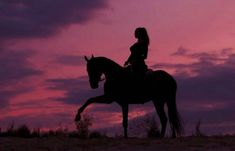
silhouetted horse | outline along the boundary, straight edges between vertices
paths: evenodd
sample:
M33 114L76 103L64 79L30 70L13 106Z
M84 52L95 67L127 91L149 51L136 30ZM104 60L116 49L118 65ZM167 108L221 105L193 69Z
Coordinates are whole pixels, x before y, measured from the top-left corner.
M141 80L136 79L127 68L122 67L113 61L104 57L93 57L89 60L86 56L85 58L87 62L87 70L88 72L90 85L92 89L98 88L98 84L100 81L102 74L104 74L106 80L104 84L104 93L103 95L88 99L86 103L82 107L78 109L78 112L76 116L75 121L79 121L81 117L80 115L84 110L87 106L93 103L102 103L109 104L115 101L122 107L123 121L124 133L124 137L127 138L128 114L128 104L142 104L152 100L158 114L160 118L161 124L161 136L164 137L166 129L167 121L167 117L164 110L164 105L166 102L168 109L168 116L170 125L172 132L172 137L181 136L183 129L180 117L176 107L176 92L177 86L176 82L173 77L164 71L154 71L146 75L146 77ZM143 82L137 82L138 80Z

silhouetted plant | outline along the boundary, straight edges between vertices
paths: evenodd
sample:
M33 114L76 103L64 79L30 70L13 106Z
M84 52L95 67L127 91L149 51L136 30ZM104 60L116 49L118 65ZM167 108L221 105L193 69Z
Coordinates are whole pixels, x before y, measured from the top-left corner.
M76 131L72 131L68 133L68 137L74 138L78 138L78 132Z
M102 133L98 131L94 131L89 134L89 138L107 138L109 137L105 134L107 133Z
M13 121L7 129L4 135L5 136L14 136L15 134L14 126L14 122Z
M4 135L3 134L1 127L0 128L0 137Z
M90 116L86 114L84 114L79 122L76 123L77 133L78 131L78 137L81 138L88 138L89 134L89 127L92 126L92 120L91 116Z
M18 127L15 132L16 134L16 136L21 137L26 137L24 138L29 137L31 136L31 134L30 130L27 125L22 125Z
M56 133L54 132L56 131L50 130L48 132L48 136L55 136Z
M63 128L59 123L59 127L56 129L55 130L51 129L48 131L44 132L40 132L39 135L43 137L54 137L57 136L55 137L60 136L70 136L70 131L69 133L67 128ZM71 133L73 133L72 131Z
M36 128L38 129L34 129L31 134L32 137L40 137L40 132L41 134L40 129L41 128Z
M195 130L195 136L196 136L200 137L205 136L201 131L200 126L201 128L201 120L199 119L196 125Z
M63 127L61 123L59 123L59 127L55 130L55 135L58 136L68 136L68 128L64 127L66 128Z
M131 125L130 128L131 129L133 134L138 137L143 137L144 135L148 137L149 138L155 138L160 137L160 132L157 121L156 120L155 116L151 115L146 115L142 116L136 115L138 116L134 119L132 121L130 124ZM145 134L143 133L144 131L145 133Z
M155 116L146 116L143 120L143 125L147 134L148 139L149 138L153 138L160 137L160 133L158 125L154 117Z

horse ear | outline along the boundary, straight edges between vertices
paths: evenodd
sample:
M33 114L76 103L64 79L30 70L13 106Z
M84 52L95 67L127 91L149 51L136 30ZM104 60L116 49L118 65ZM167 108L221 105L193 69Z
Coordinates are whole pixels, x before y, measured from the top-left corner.
M85 59L88 63L89 59L86 57L88 56L84 56Z
M93 60L94 56L92 53L92 58Z

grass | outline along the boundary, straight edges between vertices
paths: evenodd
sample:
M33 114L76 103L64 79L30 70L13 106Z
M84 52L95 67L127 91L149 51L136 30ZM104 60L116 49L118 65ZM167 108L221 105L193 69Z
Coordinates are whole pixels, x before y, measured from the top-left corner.
M0 131L0 150L3 151L22 151L20 150L29 151L33 150L40 151L55 151L59 150L68 151L76 150L83 151L111 151L116 150L127 151L131 150L140 151L152 151L156 150L161 151L174 151L178 150L185 151L191 151L200 150L204 151L211 150L218 150L222 151L231 150L235 150L235 135L213 136L196 135L197 134L201 134L200 126L202 122L197 123L194 135L187 137L181 137L176 139L166 138L161 138L163 139L149 137L141 138L134 138L124 139L123 137L119 137L113 138L107 137L105 133L101 133L97 131L90 132L89 129L90 122L86 119L87 125L84 130L88 130L87 137L81 137L79 131L81 127L76 130L78 131L70 132L66 129L61 128L61 127L56 130L51 130L47 132L43 132L39 129L30 130L27 125L22 125L17 127L12 123L5 132ZM150 118L146 118L145 120L149 128L148 128L146 132L151 131L151 126L157 128L154 121Z
M81 121L78 123L76 123L76 126L77 130L75 131L68 131L68 129L66 128L61 127L61 125L59 125L59 128L54 130L45 131L41 131L40 128L35 129L31 130L28 126L24 124L17 127L16 127L14 123L11 123L6 130L7 131L2 131L0 127L0 137L20 137L24 138L45 137L62 137L60 136L67 137L71 137L83 139L92 138L107 138L106 134L96 131L90 131L90 129L89 129L92 124L92 117L88 115L84 114L82 117Z
M97 138L81 139L77 138L65 137L44 137L25 139L26 138L8 137L0 138L0 150L3 151L13 150L16 151L25 150L23 151L37 150L58 151L56 150L70 151L74 150L85 151L118 151L116 150L127 151L131 150L140 151L152 151L156 150L161 151L174 151L178 150L185 151L191 151L200 150L198 151L217 150L223 151L230 150L235 150L235 136L221 136L213 137L215 136L205 137L201 137L191 136L189 137L184 137L176 139L167 138L161 139L139 138L126 139L120 138L102 138L104 139Z

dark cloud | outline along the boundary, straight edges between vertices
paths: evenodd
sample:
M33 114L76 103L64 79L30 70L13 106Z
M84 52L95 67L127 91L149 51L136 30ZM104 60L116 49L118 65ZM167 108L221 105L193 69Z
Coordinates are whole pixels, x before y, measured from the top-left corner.
M227 132L227 133L232 132L234 132L235 124L234 120L235 122L234 109L235 105L234 103L230 103L223 107L217 108L212 108L193 110L187 110L183 109L181 110L181 114L184 120L186 129L189 135L191 130L195 132L195 127L198 121L201 120L201 130L206 134L219 134ZM202 102L198 102L197 104L202 104ZM194 105L197 103L195 102L191 104ZM216 103L216 102L217 101L213 102Z
M14 84L18 82L20 82L26 78L36 75L39 75L43 72L37 69L34 69L28 60L33 55L32 51L22 50L9 50L1 49L0 52L0 85L3 86Z
M228 48L218 51L220 52L198 53L186 53L182 55L189 58L194 58L198 61L192 63L186 64L161 64L153 66L153 67L169 69L174 69L176 72L175 76L178 82L179 88L182 92L180 94L181 99L188 100L193 100L201 102L206 100L209 101L231 101L235 99L235 96L233 90L235 90L235 54L231 53L232 48ZM221 54L226 54L225 56L221 56Z
M229 106L222 108L218 109L206 110L185 110L181 109L180 111L183 121L186 135L191 135L195 133L196 132L195 127L199 120L201 121L201 125L200 129L203 133L207 135L218 134L222 134L226 132L234 132L235 124L234 108L233 108ZM146 117L155 117L158 124L160 124L160 121L156 111L151 111L145 115L134 118L129 120L129 126L131 129L130 133L131 132L138 132L137 135L138 137L140 134L144 134L144 127L139 128L141 127L138 126L143 125L144 122L143 122ZM168 130L168 134L170 134L170 129L168 126L167 132Z
M18 88L17 84L21 83L25 80L33 76L40 75L44 72L37 69L34 69L30 63L29 63L28 59L33 55L31 51L23 51L9 50L1 49L0 52L0 86L1 84L0 91L0 102L1 108L7 106L11 98L15 97L16 95L30 91L31 91L31 88L22 87Z
M106 0L0 0L0 39L19 38L41 37L45 37L50 36L54 34L63 27L70 24L76 23L81 24L86 22L95 16L95 12L100 9L108 7Z
M16 96L23 93L31 92L33 89L31 88L22 88L16 89L4 90L4 87L1 87L0 90L0 109L3 108L7 107L9 104L10 99L11 99Z
M183 47L179 47L177 51L171 54L171 55L176 56L182 56L186 55L189 50Z
M58 63L65 65L74 66L80 66L85 65L86 62L83 56L79 56L67 55L63 55L65 56L60 56L55 59L55 62Z
M94 90L91 89L89 83L88 77L82 77L75 79L76 78L64 79L51 79L47 80L48 85L48 89L53 90L59 90L64 91L64 96L55 98L54 99L58 101L61 101L67 104L78 104L85 103L85 102L88 98L97 96L102 94L103 90L102 87L98 89ZM102 85L101 83L100 85Z
M62 102L66 104L72 104L81 105L85 103L89 98L98 96L103 94L103 82L99 83L100 87L99 88L94 90L90 88L89 81L88 77L84 76L85 77L80 77L76 79L75 78L61 79L51 79L47 80L49 90L59 90L64 92L64 96L56 97L51 99ZM121 113L121 109L120 105L114 102L111 104L95 104L95 107L90 109L89 112L94 113L94 114L98 112L102 113L103 114L109 114L110 112L115 113ZM154 109L153 105L152 103L148 103L143 106L141 104L142 110L147 110ZM130 112L135 110L136 108L141 107L138 105L133 105L129 108Z
M205 101L205 100L212 101L231 101L235 99L234 91L235 89L235 78L234 80L235 74L235 69L233 69L225 67L215 67L208 70L198 69L197 73L201 71L202 74L195 76L197 77L178 77L179 89L183 90L182 91L181 96L184 99L192 100ZM206 73L204 77L203 73Z
M224 48L220 50L215 52L216 51L207 52L209 51L205 52L191 53L190 54L191 50L183 47L179 47L176 52L175 52L170 55L174 56L178 56L185 57L193 59L196 59L200 61L213 62L223 61L227 60L227 57L232 54L233 54L233 50L235 49L231 48Z
M175 73L174 77L176 78L178 85L178 89L177 98L178 106L180 110L187 125L188 129L193 129L200 118L202 120L203 130L207 133L211 134L227 132L234 130L234 114L235 102L234 104L235 96L234 92L235 88L235 55L233 48L225 48L215 52L201 53L192 53L184 48L185 50L175 51L177 52L173 54L182 57L184 57L195 60L191 63L185 64L166 64L168 63L152 65L153 67L160 68L166 70L170 69L174 69ZM229 125L229 123L233 125Z
M13 97L18 94L17 92L13 91L8 91L4 90L6 91L0 90L0 100L1 98L0 103L0 109L5 107L9 105L9 99Z

